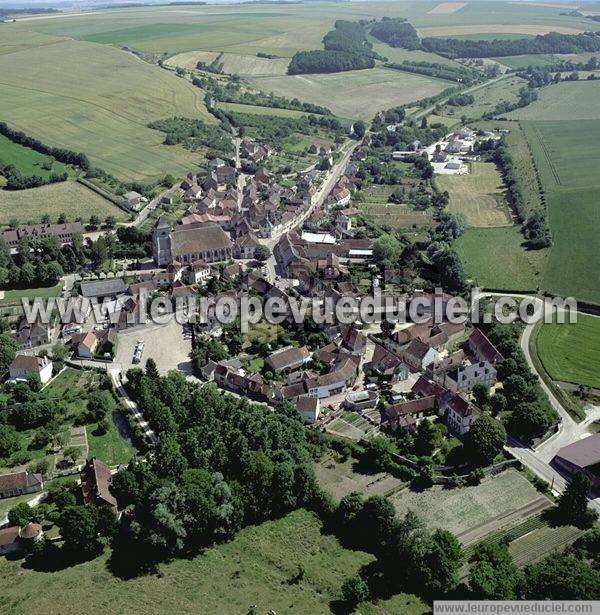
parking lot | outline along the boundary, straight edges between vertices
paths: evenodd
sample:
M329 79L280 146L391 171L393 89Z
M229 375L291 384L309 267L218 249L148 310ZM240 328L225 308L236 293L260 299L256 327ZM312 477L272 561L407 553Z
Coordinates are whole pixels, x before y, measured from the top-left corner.
M181 325L174 318L164 325L156 325L140 326L119 332L115 365L124 371L132 367L144 367L147 359L153 357L161 374L163 374L172 369L177 369L186 374L192 374L192 369L189 354L191 350L191 340L189 335L185 333ZM143 340L144 346L140 363L134 365L133 360L136 345L139 340Z

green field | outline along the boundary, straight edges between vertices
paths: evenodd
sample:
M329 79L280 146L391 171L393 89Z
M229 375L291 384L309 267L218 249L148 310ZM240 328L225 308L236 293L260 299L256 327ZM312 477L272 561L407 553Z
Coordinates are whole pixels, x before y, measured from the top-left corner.
M24 175L35 175L45 178L49 177L52 173L61 174L68 170L67 166L57 161L50 157L13 142L4 136L0 134L0 167L7 165L13 165Z
M477 162L470 165L470 173L463 175L437 175L435 180L440 191L449 191L450 199L447 210L453 213L463 213L470 227L488 227L509 226L513 224L504 192L504 185L499 171L494 163L488 162Z
M494 58L499 62L513 69L523 69L532 66L543 66L555 64L561 60L561 57L550 54L537 54L533 55L506 56Z
M120 208L85 186L75 181L67 181L25 190L16 191L0 190L0 224L6 224L15 219L20 223L39 222L43 214L48 214L54 222L61 213L65 213L70 220L80 217L85 221L89 220L91 215L97 215L102 220L109 216L113 216L117 219L123 219L127 216Z
M520 567L530 564L550 555L554 552L563 550L583 533L583 530L572 526L563 526L553 527L543 526L516 540L509 545L509 550L515 564Z
M241 615L247 613L251 605L257 605L257 613L277 612L304 615L326 615L331 613L329 602L340 598L341 582L374 559L372 555L343 549L333 537L321 533L321 524L312 513L301 510L290 514L285 518L242 530L233 541L207 550L193 559L178 559L160 567L160 575L150 575L125 581L114 578L106 568L106 556L52 573L40 572L22 567L20 562L0 559L0 578L3 588L0 598L0 611L15 615L31 613L32 609L48 613L80 613L83 604L86 611L113 614L140 612L159 615L164 613ZM359 606L361 615L384 615L392 613L407 615L423 615L430 610L414 596L398 595L374 605L367 604ZM298 572L299 563L306 569L305 577L297 583L291 581Z
M258 89L328 107L335 115L346 118L370 120L378 110L411 102L426 97L433 96L451 85L450 82L379 67L371 69L328 74L290 75L270 77L255 77L246 79L250 85Z
M564 82L539 89L539 95L538 100L527 106L505 115L510 118L526 120L585 120L600 119L600 107L597 103L600 93L600 81L591 81L584 80L575 82Z
M523 245L524 239L518 227L481 228L470 228L452 245L460 256L467 274L478 285L483 288L520 291L537 290L541 282L548 250L527 251Z
M22 130L45 143L86 153L93 164L124 180L145 180L158 178L168 172L181 175L193 167L199 156L178 146L162 146L164 135L145 126L151 121L174 115L201 117L208 121L213 121L204 106L202 91L171 73L146 63L132 55L110 47L75 41L67 41L0 55L0 107L3 119L9 126Z
M401 491L390 498L400 516L411 510L420 516L432 528L441 528L451 531L459 537L469 534L469 541L473 538L472 531L477 528L482 529L480 539L491 531L507 524L511 515L520 509L528 506L539 500L540 495L526 477L511 468L496 476L485 478L479 486L448 489L441 486L434 486L427 490L418 492L407 490Z
M553 380L585 385L596 388L600 388L600 373L598 369L600 362L600 318L578 313L577 322L560 324L556 322L542 325L536 338L537 350L538 355L545 369Z
M600 160L600 150L598 146L600 135L600 120L551 121L521 122L531 147L545 192L554 244L551 249L543 282L544 290L563 296L572 295L581 300L600 303L600 290L597 283L597 272L600 265L600 255L597 229L600 222L600 210L597 203L597 196L600 180L597 171Z

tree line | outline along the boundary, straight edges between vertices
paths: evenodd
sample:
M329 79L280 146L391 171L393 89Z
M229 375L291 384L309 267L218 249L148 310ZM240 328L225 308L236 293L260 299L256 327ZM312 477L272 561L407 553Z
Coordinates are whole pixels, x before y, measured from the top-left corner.
M600 34L596 32L587 32L573 35L551 32L543 35L538 35L534 38L529 38L506 40L473 40L431 37L422 39L421 43L424 50L452 58L462 57L475 58L536 54L558 54L592 52L600 51Z
M466 69L447 66L438 63L434 63L423 61L410 61L406 60L401 63L386 63L385 67L397 70L430 76L436 78L452 81L466 85L470 85L479 80L479 75L472 71Z
M208 147L219 152L230 153L233 148L230 136L226 133L218 126L208 125L203 120L178 117L164 119L155 121L148 124L148 127L165 133L164 145L170 145L181 144L187 149L194 151L202 147Z
M6 123L0 121L0 134L1 134L15 143L52 157L60 162L78 167L84 170L88 170L90 166L89 160L85 154L62 148L51 147L34 138L29 136L23 132L11 129Z

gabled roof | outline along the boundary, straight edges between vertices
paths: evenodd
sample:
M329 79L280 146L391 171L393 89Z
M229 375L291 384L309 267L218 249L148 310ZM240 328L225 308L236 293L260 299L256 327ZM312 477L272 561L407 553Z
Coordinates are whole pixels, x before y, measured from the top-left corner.
M0 492L8 491L14 489L25 488L43 484L42 474L34 474L23 471L10 474L0 475Z
M562 448L557 452L556 457L568 462L580 468L584 468L590 466L600 463L600 434L594 434L570 444Z
M486 360L491 363L495 363L503 360L503 356L481 330L476 328L469 338L469 347L475 352L479 358Z
M407 401L392 405L385 409L385 413L388 418L394 418L403 415L412 415L427 411L434 410L436 405L436 395L431 395L426 397L422 397L414 400Z

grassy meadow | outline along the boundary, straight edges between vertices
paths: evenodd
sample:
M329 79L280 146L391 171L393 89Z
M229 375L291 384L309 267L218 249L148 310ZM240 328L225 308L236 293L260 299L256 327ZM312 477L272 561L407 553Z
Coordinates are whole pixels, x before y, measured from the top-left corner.
M36 175L47 179L52 173L61 174L68 171L68 167L50 157L13 142L3 135L0 135L0 167L6 164L10 164L14 166L24 175Z
M164 134L146 127L150 121L176 115L202 118L208 121L214 121L204 107L202 91L171 73L114 48L77 41L66 41L0 55L0 106L3 120L10 126L23 131L47 144L85 152L93 164L124 180L144 180L155 179L169 172L180 176L191 169L198 156L180 147L162 145Z
M196 614L201 604L201 612L234 615L247 613L251 605L257 605L258 612L294 613L300 615L325 615L331 613L330 603L339 599L342 581L373 560L373 556L360 552L343 549L334 537L322 534L320 521L311 513L300 509L281 519L242 530L233 541L206 550L203 554L191 559L178 559L160 566L160 575L150 575L124 581L112 576L106 566L106 556L52 573L24 569L19 562L0 559L0 575L4 588L0 598L0 610L15 615L29 613L33 607L47 613L80 613L79 605L86 604L86 610L112 614L139 612L159 615L167 611L182 614ZM375 604L360 605L361 615L382 615L400 612L404 615L424 615L430 609L414 596L401 594ZM292 582L301 563L306 571L303 580Z
M508 226L513 224L504 193L504 185L499 171L494 163L488 162L477 162L470 165L470 173L465 175L438 175L435 180L438 187L441 191L449 191L450 199L447 210L452 213L463 213L470 227L489 227Z
M467 275L483 288L519 291L537 290L540 285L545 267L548 250L527 251L524 247L524 238L517 226L490 228L469 228L453 245L463 262Z
M542 325L536 339L537 353L545 369L553 380L585 385L600 389L600 374L597 369L600 362L600 318L579 313L576 323L564 323L560 324L556 322Z
M85 186L75 181L67 181L25 190L14 191L0 190L0 224L7 224L12 220L16 220L20 223L39 222L42 216L47 213L54 222L62 212L71 220L81 217L85 223L91 216L96 214L102 220L109 216L114 216L117 220L126 218L124 211Z

